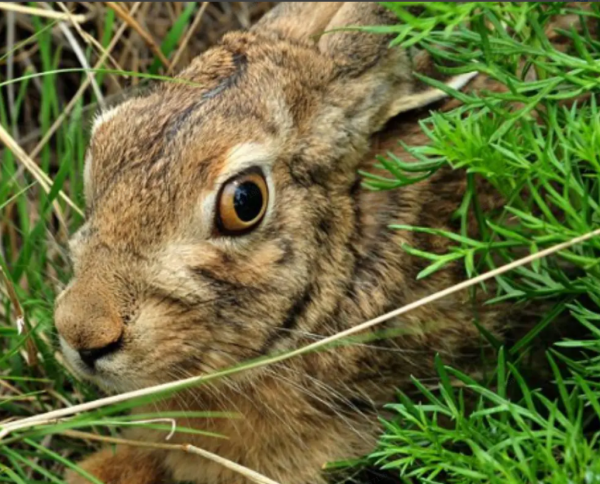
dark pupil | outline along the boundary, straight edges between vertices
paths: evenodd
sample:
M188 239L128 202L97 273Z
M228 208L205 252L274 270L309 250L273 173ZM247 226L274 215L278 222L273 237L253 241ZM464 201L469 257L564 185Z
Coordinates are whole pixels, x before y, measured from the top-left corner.
M254 183L249 181L241 184L237 187L234 196L234 208L239 218L244 222L249 222L255 219L261 212L263 204L263 199L261 189Z

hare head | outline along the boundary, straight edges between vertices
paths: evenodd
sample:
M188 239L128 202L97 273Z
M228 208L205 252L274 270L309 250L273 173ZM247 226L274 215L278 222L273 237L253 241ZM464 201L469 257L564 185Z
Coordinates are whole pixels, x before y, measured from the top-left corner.
M76 371L110 391L120 391L210 371L277 350L292 348L304 333L324 334L340 301L348 297L353 274L354 247L364 230L359 201L360 184L356 172L368 149L370 137L391 117L414 104L424 90L413 78L414 67L405 51L388 47L390 37L345 29L349 26L388 25L395 22L389 11L375 3L282 3L249 31L227 34L221 43L193 61L173 82L162 83L145 96L134 98L100 115L95 123L85 167L86 222L70 241L74 278L56 302L56 323L64 353Z

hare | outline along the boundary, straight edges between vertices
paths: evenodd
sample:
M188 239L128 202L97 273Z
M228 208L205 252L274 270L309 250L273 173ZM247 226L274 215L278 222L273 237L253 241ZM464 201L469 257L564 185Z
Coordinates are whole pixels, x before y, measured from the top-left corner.
M160 84L149 94L129 100L97 117L85 166L86 222L70 241L74 278L56 301L55 318L63 353L75 372L109 392L121 392L222 369L253 358L289 350L350 327L458 282L466 276L458 265L449 267L422 281L415 280L424 263L403 251L404 242L431 251L446 251L444 239L387 229L392 222L456 230L451 217L459 205L467 183L459 172L441 171L427 180L398 190L374 192L363 187L357 169L371 169L376 153L401 152L396 140L424 143L415 119L424 112L413 110L442 99L443 94L416 81L413 71L430 69L423 58L389 46L389 37L353 31L322 32L358 25L391 24L398 20L376 3L281 3L247 32L229 33L219 44L193 61L174 81ZM336 347L239 374L156 404L162 410L237 411L241 418L183 419L181 424L225 436L227 440L194 434L176 435L173 440L195 445L237 462L284 484L324 483L323 464L364 454L373 449L379 432L378 412L412 376L432 377L434 354L442 353L446 361L467 368L477 365L481 340L473 318L492 331L501 332L507 314L495 307L484 307L464 294L423 307L376 329L397 330L395 337ZM107 484L150 484L184 482L207 484L247 482L241 476L199 456L125 446L101 450L81 463L82 468ZM128 439L160 442L166 433L145 429L125 430ZM88 482L76 473L68 473L69 484ZM459 89L469 78L445 79Z

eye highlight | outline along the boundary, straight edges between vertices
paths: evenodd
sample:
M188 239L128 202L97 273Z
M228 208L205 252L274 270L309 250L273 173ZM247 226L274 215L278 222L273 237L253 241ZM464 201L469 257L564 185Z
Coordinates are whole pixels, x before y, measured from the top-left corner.
M266 181L262 173L253 171L239 175L225 183L219 195L217 206L217 225L221 232L230 235L238 235L249 231L257 226L264 216L268 202L268 190Z

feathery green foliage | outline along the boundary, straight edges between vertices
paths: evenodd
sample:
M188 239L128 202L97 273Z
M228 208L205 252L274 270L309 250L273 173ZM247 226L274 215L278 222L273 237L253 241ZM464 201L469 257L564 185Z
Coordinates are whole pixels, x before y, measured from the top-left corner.
M600 43L591 29L600 21L600 5L593 3L582 7L559 3L409 3L386 3L400 18L395 45L415 45L428 51L447 73L481 72L505 88L499 92L483 91L476 94L456 93L437 82L423 79L463 101L461 107L446 113L433 113L421 125L430 142L425 146L405 147L418 161L409 163L390 154L379 161L389 173L389 179L366 174L366 183L374 190L398 189L448 166L468 172L468 189L456 218L463 222L460 235L420 227L394 226L398 230L433 232L454 242L447 254L429 254L407 246L409 252L432 262L418 277L428 277L452 261L463 263L468 275L475 275L516 259L519 251L533 252L597 229L600 218L600 121L598 103L600 59ZM600 482L599 406L600 294L600 240L595 239L497 278L497 292L491 304L502 301L538 303L551 301L554 306L525 337L510 348L499 348L496 369L482 383L438 362L440 385L434 391L415 380L418 396L401 394L398 402L389 406L397 417L385 422L386 432L372 458L377 464L396 470L407 482L584 483ZM569 313L585 338L559 341L546 352L552 381L542 389L526 374L528 359L524 357L532 342L561 315ZM586 26L579 32L574 27L562 32L572 44L566 51L551 44L546 31L553 18L573 15ZM480 208L475 180L484 179L508 201L503 211L488 213ZM468 213L476 215L481 234L476 240L467 235L466 222ZM408 6L422 6L421 14L409 14Z

